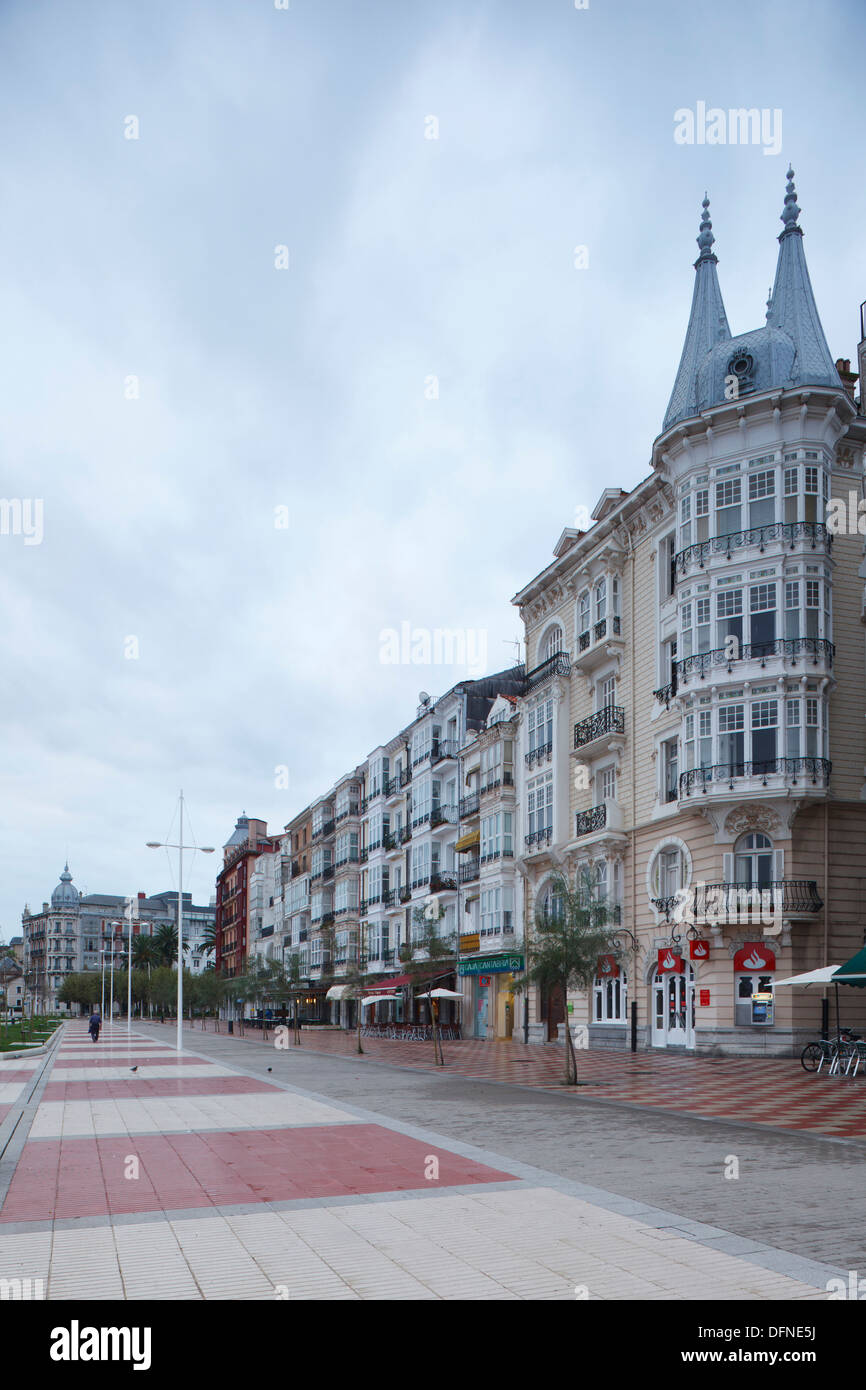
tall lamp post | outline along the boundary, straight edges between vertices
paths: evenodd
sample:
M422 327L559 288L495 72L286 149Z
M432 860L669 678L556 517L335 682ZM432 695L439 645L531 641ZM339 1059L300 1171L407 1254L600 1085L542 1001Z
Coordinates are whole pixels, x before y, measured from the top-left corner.
M178 850L179 856L178 888L177 901L178 948L177 1023L177 1038L176 1051L183 1052L183 1019L182 1015L183 1005L183 921L182 915L183 903L183 853L184 849L210 854L214 852L213 847L204 847L183 844L183 793L181 789L179 805L179 843L147 842L147 847L156 848L174 848Z

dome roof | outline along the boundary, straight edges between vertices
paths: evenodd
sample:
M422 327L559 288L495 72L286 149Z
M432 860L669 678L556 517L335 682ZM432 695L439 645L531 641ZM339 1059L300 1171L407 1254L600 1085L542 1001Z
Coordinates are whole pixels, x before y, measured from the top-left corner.
M68 862L60 877L60 881L52 893L51 902L52 909L59 909L73 907L77 907L79 903L79 894L72 884L72 877L68 869Z
M697 375L697 404L699 412L726 399L726 378L734 376L739 380L739 395L764 391L776 387L792 386L797 376L795 345L789 334L780 329L764 326L719 343L709 351L699 365Z

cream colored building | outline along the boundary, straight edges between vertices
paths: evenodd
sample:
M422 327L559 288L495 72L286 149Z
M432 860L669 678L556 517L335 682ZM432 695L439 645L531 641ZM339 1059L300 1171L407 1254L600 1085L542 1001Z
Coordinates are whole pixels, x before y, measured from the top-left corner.
M516 758L526 931L539 911L552 910L551 876L588 868L622 926L616 960L604 960L591 992L568 999L568 1016L580 1041L599 1046L648 1046L742 1053L790 1054L818 1032L821 994L773 988L776 979L848 958L863 944L866 904L864 536L857 531L856 504L862 496L866 421L850 370L830 356L809 282L792 176L789 171L775 281L764 326L733 338L724 310L705 200L690 321L670 403L652 454L652 473L630 492L606 488L585 532L565 529L549 566L515 596L526 629L527 689L520 703ZM527 1034L530 1041L561 1037L567 1001L530 995ZM862 1018L860 991L847 990L846 1019ZM839 498L846 502L848 523L838 528Z

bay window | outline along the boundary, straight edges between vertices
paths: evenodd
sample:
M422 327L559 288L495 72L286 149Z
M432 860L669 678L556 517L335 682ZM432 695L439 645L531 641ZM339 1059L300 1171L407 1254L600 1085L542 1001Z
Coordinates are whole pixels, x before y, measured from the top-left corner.
M728 478L723 481L716 482L715 490L716 536L722 536L731 534L741 529L741 478Z

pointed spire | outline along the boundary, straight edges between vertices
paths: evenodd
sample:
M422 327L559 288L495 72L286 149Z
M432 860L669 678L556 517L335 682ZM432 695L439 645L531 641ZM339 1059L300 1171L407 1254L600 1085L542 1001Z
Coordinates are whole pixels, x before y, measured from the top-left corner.
M775 280L767 310L767 326L786 333L793 342L796 354L791 373L793 384L841 386L838 375L825 338L811 284L803 247L803 229L797 224L800 214L794 182L794 170L789 166L782 218L784 229L778 238L779 248Z
M730 339L731 335L716 272L718 259L711 249L715 240L709 215L709 198L705 195L698 238L699 256L694 265L696 273L690 317L681 358L673 390L663 424L664 431L677 421L697 414L697 371L705 356L717 343Z

